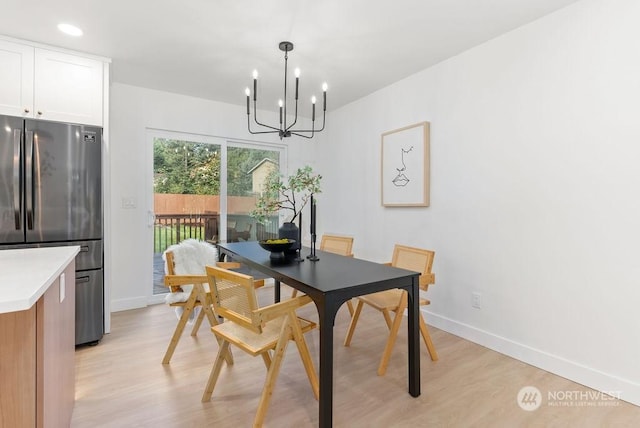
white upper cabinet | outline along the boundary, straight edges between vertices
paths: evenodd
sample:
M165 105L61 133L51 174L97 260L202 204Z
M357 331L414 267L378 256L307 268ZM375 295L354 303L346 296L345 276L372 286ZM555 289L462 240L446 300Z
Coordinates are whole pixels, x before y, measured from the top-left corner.
M104 62L100 60L41 48L8 41L0 40L0 114L56 121L103 126L103 93L104 81L103 76Z
M103 88L103 65L101 61L43 49L35 48L35 77L34 82L35 104L35 117L48 120L78 123L102 126Z
M32 47L0 40L0 114L4 114L14 116L33 117L34 87L33 88L34 65L34 48Z

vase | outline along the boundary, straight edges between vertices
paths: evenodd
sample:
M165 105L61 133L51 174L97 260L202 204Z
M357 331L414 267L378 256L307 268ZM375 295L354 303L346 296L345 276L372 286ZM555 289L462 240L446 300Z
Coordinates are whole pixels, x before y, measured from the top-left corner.
M287 238L296 241L285 253L294 253L301 248L301 246L298 226L294 223L290 222L285 222L279 229L279 238Z

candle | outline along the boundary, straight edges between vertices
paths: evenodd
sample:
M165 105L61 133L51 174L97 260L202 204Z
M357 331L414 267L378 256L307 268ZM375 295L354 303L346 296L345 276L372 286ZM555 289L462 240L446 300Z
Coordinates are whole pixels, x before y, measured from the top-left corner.
M328 87L326 83L324 83L322 88L323 90L323 111L326 111L326 94Z
M248 87L245 89L246 99L247 115L251 114L250 113L250 91Z
M254 92L253 97L254 103L257 99L257 82L258 74L257 70L254 70L253 73L253 92Z
M311 199L311 224L310 228L312 236L316 234L316 204L312 194Z

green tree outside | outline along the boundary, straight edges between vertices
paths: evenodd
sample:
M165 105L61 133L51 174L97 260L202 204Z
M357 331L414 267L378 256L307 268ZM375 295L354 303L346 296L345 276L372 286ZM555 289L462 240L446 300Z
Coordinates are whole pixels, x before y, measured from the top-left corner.
M154 189L156 193L177 194L220 195L220 145L200 143L169 139L157 138L154 141ZM229 147L227 151L227 195L232 196L248 196L252 194L252 178L249 172L263 159L268 158L278 162L280 153L276 151L237 147Z

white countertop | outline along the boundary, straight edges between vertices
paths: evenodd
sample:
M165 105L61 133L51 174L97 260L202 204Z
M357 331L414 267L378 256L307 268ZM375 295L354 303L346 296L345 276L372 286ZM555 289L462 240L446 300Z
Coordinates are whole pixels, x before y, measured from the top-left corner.
M64 247L54 247L7 250L0 250L0 313L6 313L30 309L65 269L80 250L80 246L66 246Z

